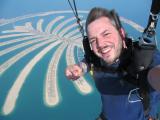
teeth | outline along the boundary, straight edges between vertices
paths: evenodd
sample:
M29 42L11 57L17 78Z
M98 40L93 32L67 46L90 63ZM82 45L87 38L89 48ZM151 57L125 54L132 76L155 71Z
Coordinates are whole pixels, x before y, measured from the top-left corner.
M101 51L103 54L108 52L110 49L111 48L104 48L106 49L102 49Z

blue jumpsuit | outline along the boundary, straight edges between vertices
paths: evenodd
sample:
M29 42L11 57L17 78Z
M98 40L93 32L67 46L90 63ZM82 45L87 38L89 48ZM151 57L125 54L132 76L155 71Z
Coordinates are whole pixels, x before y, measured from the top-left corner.
M95 80L95 84L97 88L101 95L102 105L102 111L103 115L108 119L106 120L146 120L145 116L144 115L143 105L139 95L137 91L136 91L138 88L130 83L121 79L124 79L121 77L116 73L109 73L101 71L96 71L95 69L93 76ZM150 116L155 117L157 116L158 110L158 104L160 100L160 92L156 91L151 88L149 88L153 91L149 93L150 97L150 101L151 109L149 113ZM154 58L152 63L151 66L152 67L159 65L160 65L160 52L157 50L154 54ZM111 66L115 67L118 67L118 64L120 63L116 63Z

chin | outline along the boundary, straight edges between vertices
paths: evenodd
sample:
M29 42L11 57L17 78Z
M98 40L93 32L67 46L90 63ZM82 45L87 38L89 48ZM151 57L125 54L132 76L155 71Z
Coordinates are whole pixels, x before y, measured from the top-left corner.
M112 61L107 62L108 65L111 65L115 62Z
M105 60L104 58L104 60L108 65L109 63L109 65L114 63L114 61L106 59L108 60Z
M111 58L108 58L104 59L105 62L110 65L114 63L115 61L115 59Z

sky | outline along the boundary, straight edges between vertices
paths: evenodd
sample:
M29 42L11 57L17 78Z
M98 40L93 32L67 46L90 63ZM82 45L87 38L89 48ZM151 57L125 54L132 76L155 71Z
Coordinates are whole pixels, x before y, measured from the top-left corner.
M135 22L140 25L145 27L147 24L148 19L150 10L151 2L153 1L149 0L76 0L77 9L80 10L89 10L93 7L99 6L102 7L109 9L115 9L118 13L119 15L131 20ZM0 3L0 19L7 19L25 15L30 14L41 12L54 11L71 10L71 9L68 3L68 0L1 0ZM157 27L159 32L160 28L159 30L160 27ZM158 22L158 26L160 26L159 24L160 22ZM70 0L71 2L74 0Z

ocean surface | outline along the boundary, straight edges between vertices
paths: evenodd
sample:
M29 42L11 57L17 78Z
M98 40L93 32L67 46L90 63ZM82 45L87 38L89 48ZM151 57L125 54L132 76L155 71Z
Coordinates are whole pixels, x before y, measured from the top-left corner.
M83 59L82 38L75 20L74 15L66 0L14 0L10 1L6 0L1 0L0 3L0 120L93 120L97 117L101 110L101 105L100 96L95 87L94 82L89 73L87 74L77 82L73 82L66 79L64 72L67 65L76 63L82 59ZM128 35L132 37L136 40L141 37L143 29L146 27L149 15L151 0L136 0L132 1L124 0L116 1L118 0L76 0L78 12L84 26L85 20L89 10L93 7L98 6L116 10L120 17L123 25ZM158 47L160 50L160 19L157 25L156 33L157 31L157 39Z

